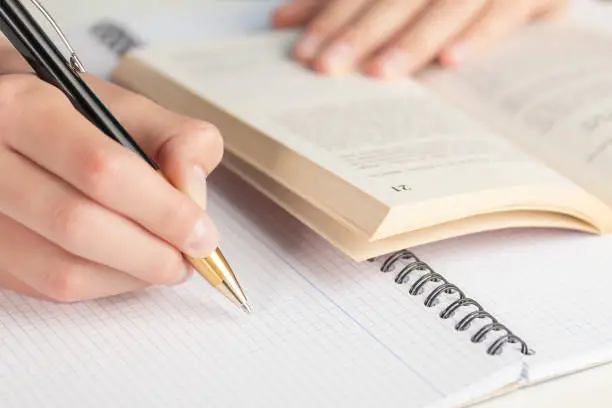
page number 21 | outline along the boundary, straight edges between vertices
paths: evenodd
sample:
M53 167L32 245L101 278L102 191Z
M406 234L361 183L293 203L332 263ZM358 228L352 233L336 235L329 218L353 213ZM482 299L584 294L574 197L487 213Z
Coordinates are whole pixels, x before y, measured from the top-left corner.
M411 187L404 184L398 184L400 185L395 185L391 187L395 192L398 192L411 191Z

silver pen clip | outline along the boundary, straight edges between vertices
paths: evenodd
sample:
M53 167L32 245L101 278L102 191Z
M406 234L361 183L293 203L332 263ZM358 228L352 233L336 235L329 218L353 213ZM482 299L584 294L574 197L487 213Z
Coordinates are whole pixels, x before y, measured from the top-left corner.
M50 14L38 0L30 0L34 5L43 15L51 25L56 32L59 36L61 40L67 48L70 53L69 62L70 66L74 71L78 73L82 73L86 72L84 67L77 55L64 34L58 25Z

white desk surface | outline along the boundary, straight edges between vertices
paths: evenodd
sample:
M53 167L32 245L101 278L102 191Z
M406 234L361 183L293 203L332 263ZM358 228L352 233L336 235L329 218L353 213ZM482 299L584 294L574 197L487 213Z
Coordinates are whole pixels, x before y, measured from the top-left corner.
M541 407L612 407L612 363L588 370L576 375L572 375L515 392L503 397L479 404L478 408ZM83 1L71 0L45 0L44 3L60 24L65 26L82 25L100 18L117 14L132 15L151 14L169 7L188 7L195 6L209 0L87 0ZM599 6L592 6L596 1L586 0L571 0L570 4L573 13L583 19L590 21L595 25L612 30L612 1L601 1Z

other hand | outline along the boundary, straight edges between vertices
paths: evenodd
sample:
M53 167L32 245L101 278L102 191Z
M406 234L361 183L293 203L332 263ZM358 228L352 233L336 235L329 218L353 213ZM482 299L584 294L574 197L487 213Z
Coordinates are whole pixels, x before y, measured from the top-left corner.
M293 0L277 9L273 16L273 25L279 28L305 26L305 31L293 49L295 58L322 73L339 74L358 68L370 75L389 78L411 74L433 61L446 65L456 65L482 52L514 29L531 20L556 17L564 10L566 0Z
M105 135L76 111L65 96L56 88L23 71L23 61L16 61L14 52L4 49L0 79L0 286L19 292L53 301L70 302L109 296L136 290L152 285L178 284L188 278L192 270L182 257L180 251L196 256L206 256L217 247L217 231L205 211L206 177L219 163L222 153L222 141L218 132L212 125L175 114L144 98L91 76L87 81L143 148L160 166L175 188L138 156Z

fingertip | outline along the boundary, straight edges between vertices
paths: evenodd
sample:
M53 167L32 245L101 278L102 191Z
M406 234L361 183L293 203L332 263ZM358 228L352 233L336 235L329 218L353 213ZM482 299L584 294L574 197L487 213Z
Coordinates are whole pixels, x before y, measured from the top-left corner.
M342 76L347 74L349 70L345 68L334 67L334 66L330 64L327 60L323 59L315 59L309 65L312 70L318 74L324 75L329 77Z
M305 32L297 41L293 48L293 52L294 58L303 63L310 61L316 56L320 49L323 43L323 39L318 35L314 33L309 32Z
M381 64L378 58L370 60L369 60L363 63L362 66L362 71L365 75L373 77L383 77L383 71L381 67Z
M317 58L312 61L312 68L317 72L332 76L340 76L348 74L354 67L355 61L355 51L353 46L346 42L341 41L330 44Z
M456 67L460 65L468 58L469 52L469 47L468 43L464 41L460 41L446 47L442 49L438 56L438 60L441 65L449 67Z
M366 70L370 75L379 77L383 79L392 80L404 77L410 70L411 59L408 53L401 49L390 49L369 62L366 67Z

